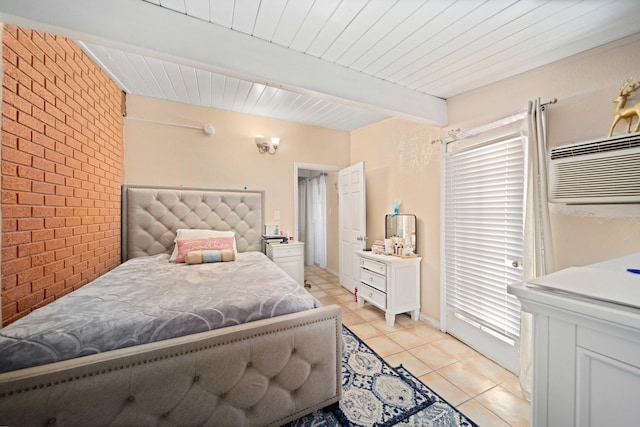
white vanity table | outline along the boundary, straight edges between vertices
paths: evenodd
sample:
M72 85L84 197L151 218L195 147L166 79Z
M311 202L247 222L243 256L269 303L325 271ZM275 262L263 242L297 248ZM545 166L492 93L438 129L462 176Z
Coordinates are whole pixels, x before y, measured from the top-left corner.
M524 310L534 315L533 352L532 415L531 426L598 426L637 425L637 412L640 407L640 275L627 272L627 268L640 268L640 253L584 267L568 269L524 283L509 286L509 292L518 297Z
M359 307L363 307L366 301L384 311L387 325L393 327L396 314L411 312L412 320L418 320L420 311L420 267L421 257L404 258L374 254L368 251L357 251L356 253L359 258L359 274L360 282L357 289L357 299Z
M266 255L292 277L299 285L304 285L304 242L290 242L285 244L266 244Z

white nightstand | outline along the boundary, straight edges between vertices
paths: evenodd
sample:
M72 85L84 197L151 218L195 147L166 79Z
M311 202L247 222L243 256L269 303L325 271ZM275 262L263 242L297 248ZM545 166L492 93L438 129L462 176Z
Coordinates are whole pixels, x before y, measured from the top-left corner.
M360 257L360 264L358 291L357 298L359 307L363 307L366 301L384 311L387 325L393 327L396 315L402 313L410 313L413 320L418 320L420 312L420 267L421 257L404 258L373 254L367 251L359 251L355 253Z
M298 283L302 286L304 286L304 243L300 242L291 242L286 244L275 244L277 245L268 244L266 248L266 253L269 258L286 272Z

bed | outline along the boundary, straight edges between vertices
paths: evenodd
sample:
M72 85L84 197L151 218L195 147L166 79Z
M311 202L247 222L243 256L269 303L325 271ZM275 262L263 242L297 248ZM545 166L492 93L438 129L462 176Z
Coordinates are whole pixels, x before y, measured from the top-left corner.
M319 307L300 293L303 289L263 255L261 238L264 214L263 192L132 186L124 186L122 193L122 266L78 290L23 318L34 318L38 333L11 344L14 358L1 358L9 340L26 328L20 320L0 331L0 371L8 371L0 374L0 425L281 425L313 411L336 404L341 397L341 316L339 306ZM236 261L193 265L168 263L178 229L232 231L237 256ZM72 333L56 335L51 339L47 322L63 322ZM212 292L201 279L213 278L217 287ZM248 305L254 293L261 301L256 307ZM95 312L90 299L99 300L101 309ZM136 286L120 287L134 276ZM223 287L230 291L222 299ZM254 287L265 281L270 286ZM152 287L152 294L143 292Z

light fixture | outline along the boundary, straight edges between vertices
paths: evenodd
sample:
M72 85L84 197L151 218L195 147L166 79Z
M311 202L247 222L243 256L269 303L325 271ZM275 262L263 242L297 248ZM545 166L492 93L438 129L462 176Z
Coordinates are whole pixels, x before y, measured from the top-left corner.
M263 154L267 153L270 154L275 154L279 145L280 139L279 137L273 137L269 139L261 135L256 135L255 142L257 146L260 153Z

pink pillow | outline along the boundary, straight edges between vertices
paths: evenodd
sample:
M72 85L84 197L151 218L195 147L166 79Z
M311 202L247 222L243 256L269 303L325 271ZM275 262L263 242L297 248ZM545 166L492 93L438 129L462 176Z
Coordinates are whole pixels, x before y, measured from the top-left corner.
M202 250L232 250L233 252L235 239L234 237L216 237L212 238L189 240L178 240L176 243L178 249L178 253L175 262L178 263L184 263L186 254L191 251Z

